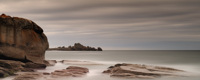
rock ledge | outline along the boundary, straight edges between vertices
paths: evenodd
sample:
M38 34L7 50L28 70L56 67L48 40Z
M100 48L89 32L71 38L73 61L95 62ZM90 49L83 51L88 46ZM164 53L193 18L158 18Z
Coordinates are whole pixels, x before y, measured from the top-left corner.
M155 78L165 76L184 76L178 73L184 73L185 71L172 68L165 67L155 66L144 65L136 64L128 64L124 63L122 64L117 64L114 66L110 66L107 71L106 69L103 73L107 73L110 74L111 77L116 77L131 78Z

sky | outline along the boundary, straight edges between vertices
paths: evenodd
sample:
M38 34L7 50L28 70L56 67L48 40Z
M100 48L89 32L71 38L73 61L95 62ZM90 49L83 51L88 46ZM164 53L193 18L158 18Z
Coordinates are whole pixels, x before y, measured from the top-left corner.
M67 46L72 45L78 42L82 44L87 46L100 47L106 50L200 50L200 0L0 0L0 14L3 13L12 16L22 17L33 21L43 28L44 32L48 38L49 43L50 47Z

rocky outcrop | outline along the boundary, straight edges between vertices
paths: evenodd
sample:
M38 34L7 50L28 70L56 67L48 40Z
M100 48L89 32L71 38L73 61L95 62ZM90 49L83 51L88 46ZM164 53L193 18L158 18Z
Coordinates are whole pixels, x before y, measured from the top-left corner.
M25 64L19 61L5 60L0 60L0 78L7 77L7 76L14 75L14 73L18 71L23 69L23 67Z
M41 64L29 62L25 63L25 66L22 67L28 68L39 69L45 69L46 67L46 65L45 64Z
M41 72L25 72L27 73L23 73L16 76L13 80L45 80L47 79L42 79L43 75Z
M182 70L180 70L172 68L165 67L153 66L146 65L134 64L127 64L123 63L125 64L117 64L114 66L109 67L107 71L106 69L103 73L107 73L111 75L109 76L116 77L132 78L155 78L163 76L184 76L179 73L184 73L184 71Z
M46 65L42 64L39 64L30 62L24 63L20 61L6 60L0 60L0 78L1 78L13 75L17 72L34 72L35 70L33 69L42 69L46 68Z
M52 74L52 76L69 76L76 77L84 75L90 71L87 69L88 68L74 66L69 66L68 68L61 70L56 70L50 74Z
M3 14L1 15L0 16L0 59L18 60L24 62L31 61L35 63L43 63L44 58L45 50L49 49L47 48L49 47L47 38L43 32L43 29L37 25L37 24L30 20L22 18L16 17L11 17L4 14Z
M70 46L66 47L65 46L54 48L50 48L47 50L55 50L68 51L103 51L101 47L95 48L96 47L85 46L79 43L75 43L74 46Z
M69 66L68 68L61 70L55 70L55 71L50 73L44 72L26 72L18 73L17 76L12 80L65 80L67 76L68 77L80 77L84 75L90 71L87 69L88 68L73 66Z

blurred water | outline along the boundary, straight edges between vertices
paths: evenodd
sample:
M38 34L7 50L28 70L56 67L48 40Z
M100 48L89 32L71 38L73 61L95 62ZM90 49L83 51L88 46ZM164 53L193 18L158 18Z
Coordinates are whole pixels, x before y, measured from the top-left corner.
M196 76L186 77L165 77L154 79L140 79L143 80L200 80L200 75L199 77L200 71L200 51L196 50L186 51L182 50L178 51L158 50L108 50L106 51L47 51L46 54L46 59L49 60L58 60L56 61L65 60L72 60L91 61L96 62L104 64L105 65L77 65L89 68L90 72L90 73L83 77L77 78L68 78L71 80L95 80L93 79L100 80L129 80L129 79L125 79L109 77L108 75L102 74L102 71L107 69L108 67L117 63L125 63L140 64L144 64L153 65L170 67L184 70L196 74ZM49 72L51 72L55 70L56 69L62 68L63 69L70 65L66 65L58 63L53 67L48 67L46 71ZM130 79L132 80L141 80L139 79Z
M183 51L178 51L158 50L108 50L106 51L47 51L45 55L46 60L55 60L59 61L64 60L71 60L90 61L95 62L103 64L104 65L78 65L76 66L88 67L90 72L86 75L82 77L71 77L55 79L58 80L107 80L200 80L200 52L199 50ZM118 78L110 77L110 76L106 74L102 74L102 71L106 70L108 67L118 63L123 63L142 64L146 64L150 65L163 66L175 68L187 71L188 72L193 73L192 76L188 77L164 77L153 79L130 79ZM52 72L55 70L64 69L71 65L67 65L60 63L58 63L54 66L47 67L45 70L37 70L40 72ZM9 80L13 79L13 77L8 77L1 80Z

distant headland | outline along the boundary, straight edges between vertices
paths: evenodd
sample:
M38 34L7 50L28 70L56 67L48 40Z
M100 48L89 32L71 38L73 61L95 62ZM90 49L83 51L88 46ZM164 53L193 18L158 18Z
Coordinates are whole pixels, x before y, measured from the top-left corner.
M67 51L103 51L101 47L95 48L96 47L85 46L79 43L75 43L74 46L71 46L71 45L67 47L63 46L62 46L55 48L50 48L47 50L54 50Z

